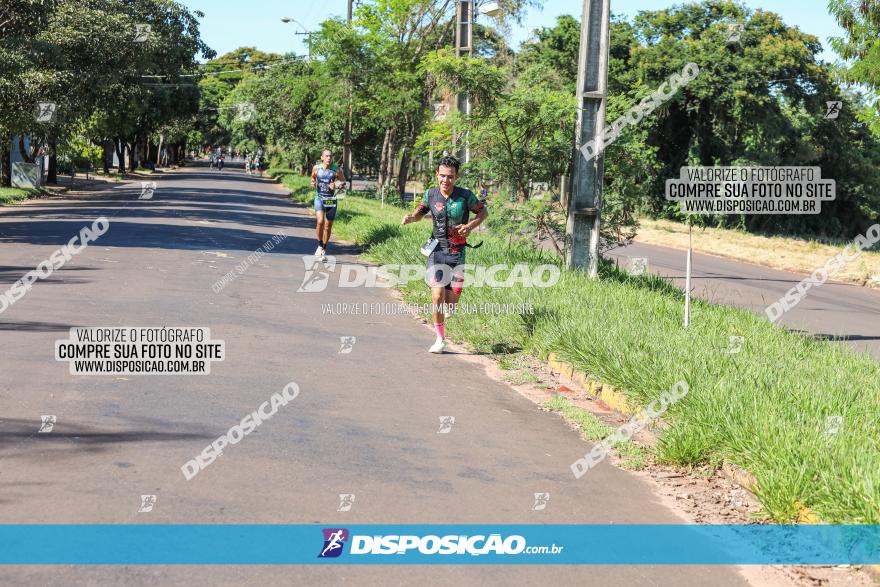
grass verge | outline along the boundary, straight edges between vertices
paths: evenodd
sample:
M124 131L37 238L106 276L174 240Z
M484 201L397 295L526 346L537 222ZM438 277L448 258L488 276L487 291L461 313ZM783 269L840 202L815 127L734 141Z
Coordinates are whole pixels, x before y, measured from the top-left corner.
M803 507L810 507L822 520L834 523L880 523L880 364L827 341L819 341L775 327L763 318L743 310L696 301L692 305L692 326L682 330L682 293L656 276L628 276L607 263L602 266L599 280L593 281L580 272L563 271L558 284L548 288L476 288L466 290L461 303L532 304L533 314L458 313L447 325L447 333L480 352L501 353L527 352L544 359L549 352L625 392L635 406L645 406L683 379L691 391L663 415L667 425L656 449L656 460L673 464L718 466L724 460L749 470L759 482L755 492L771 519L781 522L793 522ZM381 210L377 201L349 195L340 204L333 235L365 247L365 258L380 264L425 263L418 250L431 228L428 222L403 227L399 224L405 210L388 206ZM505 241L483 233L471 239L486 241L480 249L468 251L467 262L480 265L560 263L551 253L506 245ZM282 173L282 181L291 188L294 200L311 201L308 178ZM408 302L430 303L429 289L419 279L399 288ZM744 336L742 351L728 355L729 336Z
M557 395L542 403L542 408L561 414L565 419L577 427L585 439L594 442L603 440L614 432L613 428L588 412L577 407L564 397ZM641 446L631 440L624 443L614 445L613 450L620 458L619 465L623 468L631 470L642 470L652 458L652 451L648 448Z
M8 205L16 203L41 194L43 190L37 189L9 188L4 187L0 187L0 205Z

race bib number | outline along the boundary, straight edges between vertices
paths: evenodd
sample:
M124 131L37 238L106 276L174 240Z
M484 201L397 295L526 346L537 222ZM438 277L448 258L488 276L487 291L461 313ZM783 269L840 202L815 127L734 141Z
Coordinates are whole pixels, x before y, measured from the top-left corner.
M335 207L336 205L336 198L324 198L323 197L322 202L325 207Z

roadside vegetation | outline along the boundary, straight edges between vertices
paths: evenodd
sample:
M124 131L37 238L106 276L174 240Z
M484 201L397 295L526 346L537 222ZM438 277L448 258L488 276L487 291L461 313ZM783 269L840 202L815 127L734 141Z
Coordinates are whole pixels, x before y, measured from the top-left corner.
M500 354L526 352L544 360L551 351L583 371L624 391L636 406L645 406L678 381L687 381L691 392L668 410L655 457L658 461L684 466L735 464L751 472L758 481L757 494L771 520L791 523L806 506L823 520L836 523L880 523L880 364L835 344L788 332L747 311L695 301L692 306L692 328L682 329L683 293L656 276L632 277L604 263L598 280L592 281L580 272L563 271L560 281L551 288L466 288L462 303L532 304L535 313L520 315L457 314L447 323L447 334L481 352ZM349 195L341 201L333 234L364 247L364 257L378 264L425 263L418 250L430 229L427 223L399 226L405 208L387 205L383 210L375 199ZM485 241L480 249L468 251L469 264L560 263L554 253L513 245L488 233L474 233L473 241ZM306 204L312 198L307 177L281 172L293 199ZM429 289L419 280L400 287L404 300L429 304ZM729 354L730 336L744 336L741 353ZM595 441L596 430L584 434Z
M38 189L28 189L5 187L0 187L0 205L10 205L39 195L43 192Z

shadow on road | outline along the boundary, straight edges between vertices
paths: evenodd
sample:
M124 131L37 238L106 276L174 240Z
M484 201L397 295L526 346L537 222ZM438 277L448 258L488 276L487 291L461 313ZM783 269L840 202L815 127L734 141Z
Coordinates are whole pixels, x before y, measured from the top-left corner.
M162 442L199 439L211 439L213 434L207 433L173 432L159 432L151 430L102 431L94 427L68 421L56 423L53 430L47 433L38 433L41 424L39 420L14 418L0 418L0 455L8 448L12 449L6 458L31 458L23 448L30 447L40 449L41 459L48 460L55 458L69 458L67 451L47 452L46 448L72 449L76 451L94 452L109 450L118 444L137 442ZM23 441L31 441L28 445L22 444Z

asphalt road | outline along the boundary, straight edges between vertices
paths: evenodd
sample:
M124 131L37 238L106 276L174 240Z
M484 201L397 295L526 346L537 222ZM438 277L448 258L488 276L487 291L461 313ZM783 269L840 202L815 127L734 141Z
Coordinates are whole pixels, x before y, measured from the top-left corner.
M0 415L0 523L318 523L330 525L364 523L684 523L642 478L604 463L576 481L568 466L590 449L558 416L540 411L535 404L485 375L483 367L453 355L429 355L432 331L408 316L322 316L320 303L389 301L387 290L331 287L323 293L297 293L306 269L301 256L314 251L313 220L303 208L289 204L280 186L232 169L219 173L201 167L161 175L153 200L139 200L139 186L127 183L81 200L49 200L0 210L0 282L4 290L102 214L110 219L109 231L0 315ZM741 569L729 567L608 566L588 567L404 567L130 566L40 567L0 567L0 584L120 585L330 584L389 585L436 584L479 585L745 585ZM70 327L161 326L210 327L212 338L225 341L227 357L204 376L71 376L66 363L54 361L54 341L67 337ZM189 482L179 467L292 380L301 388L300 396ZM287 237L216 294L211 286L281 230ZM41 414L58 418L52 433L36 434ZM548 509L532 511L534 492L551 493ZM153 512L138 513L142 494L158 495ZM331 248L339 263L357 263L353 250ZM352 511L338 512L339 494L356 494ZM452 432L438 435L439 417L455 416ZM339 354L342 336L357 337L350 354Z
M827 282L823 286L810 288L801 302L781 317L778 323L785 327L834 344L841 343L860 353L866 353L880 361L880 291L851 284ZM694 253L692 269L692 295L714 303L741 307L766 317L765 308L784 294L807 276L786 272L715 256ZM621 267L629 267L633 258L647 258L649 271L671 279L678 287L685 288L686 251L635 242L629 246L611 251L608 256L617 259ZM767 255L774 255L773 251L767 251Z

